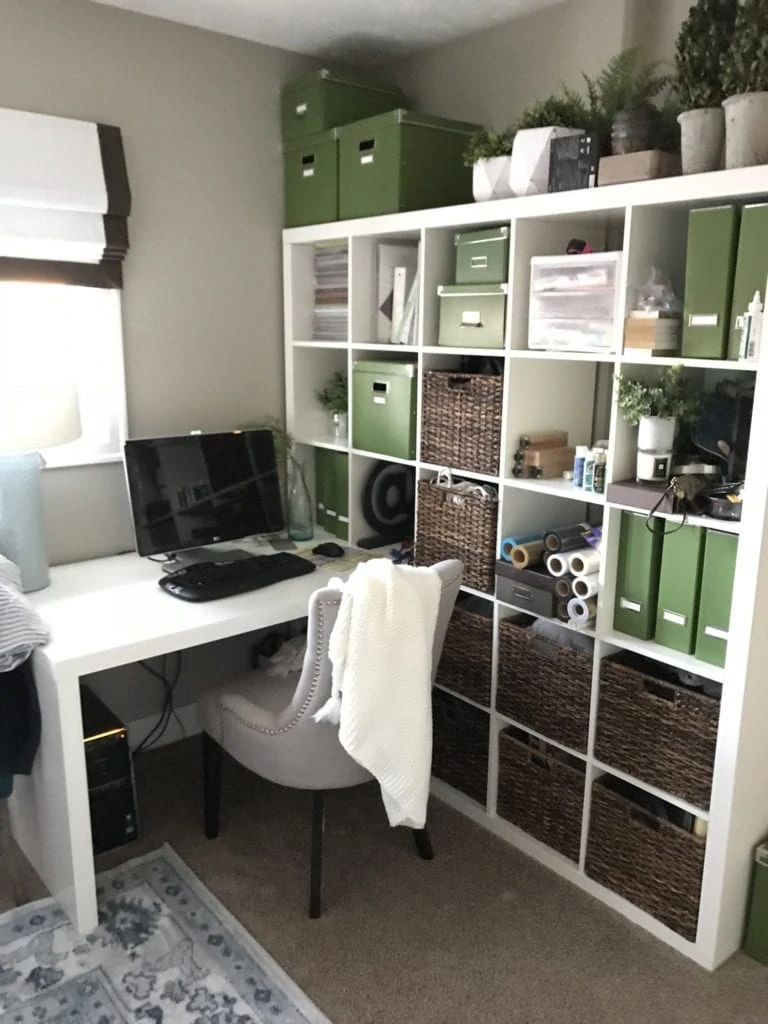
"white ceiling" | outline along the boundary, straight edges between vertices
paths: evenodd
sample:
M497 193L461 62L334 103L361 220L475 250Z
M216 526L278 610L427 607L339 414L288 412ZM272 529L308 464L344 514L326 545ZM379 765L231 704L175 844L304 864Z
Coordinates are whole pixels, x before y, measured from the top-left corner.
M362 63L377 62L431 46L499 24L525 12L553 5L562 0L93 0L101 3L302 53Z

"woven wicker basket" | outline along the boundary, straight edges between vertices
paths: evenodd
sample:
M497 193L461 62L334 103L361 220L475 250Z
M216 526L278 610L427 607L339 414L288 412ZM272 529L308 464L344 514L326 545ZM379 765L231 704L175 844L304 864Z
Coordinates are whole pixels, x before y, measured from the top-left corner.
M604 763L705 809L709 807L720 705L718 700L654 675L655 669L639 658L621 655L603 660L601 667L596 743L596 756Z
M425 481L419 481L418 486L415 559L417 565L431 565L444 559L459 559L464 565L464 584L489 594L494 592L498 501L463 493L451 487L445 487Z
M493 622L491 617L464 609L457 605L450 620L437 673L438 683L486 707L490 707L492 659Z
M647 912L690 941L695 941L705 849L705 840L653 815L630 800L608 788L603 780L598 780L593 787L588 845L585 870L588 876Z
M515 616L499 622L499 663L496 705L498 711L550 739L579 752L586 752L589 720L592 668L592 654L563 645L532 632L528 627L534 621L527 616Z
M503 377L453 372L425 371L423 375L421 451L421 461L435 465L496 476L499 474L503 385Z
M499 734L499 767L497 809L499 814L535 838L575 861L579 861L585 778L585 768L538 752L515 736L517 730L505 729Z
M489 715L439 690L433 690L433 726L434 732L432 774L485 806L487 793L489 730Z

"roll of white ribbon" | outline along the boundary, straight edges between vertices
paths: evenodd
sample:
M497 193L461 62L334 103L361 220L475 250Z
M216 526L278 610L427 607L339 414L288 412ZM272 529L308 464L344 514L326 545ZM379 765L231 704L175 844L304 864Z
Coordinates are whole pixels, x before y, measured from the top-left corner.
M568 571L567 557L556 554L551 554L546 561L546 565L549 572L553 577L560 577L565 575Z
M586 601L579 598L572 598L568 603L568 613L571 621L578 626L586 626L595 618L597 611L597 603L593 598Z
M593 574L598 572L600 564L600 553L589 547L572 552L568 556L568 571L575 576L584 576Z
M584 600L592 597L598 594L599 580L599 573L594 573L586 576L582 576L574 577L572 585L573 595Z

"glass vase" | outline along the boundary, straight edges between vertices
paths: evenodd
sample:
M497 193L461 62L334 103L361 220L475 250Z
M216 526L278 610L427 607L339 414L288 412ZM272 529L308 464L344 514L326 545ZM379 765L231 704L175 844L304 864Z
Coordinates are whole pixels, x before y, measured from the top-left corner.
M295 541L306 541L313 539L313 527L312 504L306 481L302 463L292 457L289 468L288 513L288 529L289 537Z

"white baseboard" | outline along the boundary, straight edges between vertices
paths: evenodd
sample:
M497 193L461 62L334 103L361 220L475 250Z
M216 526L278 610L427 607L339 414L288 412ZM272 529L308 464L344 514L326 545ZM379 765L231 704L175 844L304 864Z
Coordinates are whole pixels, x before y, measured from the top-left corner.
M172 715L168 725L162 736L151 744L151 749L172 743L182 739L186 736L194 735L202 731L198 720L196 703L191 703L174 709L183 727L183 731ZM158 723L159 714L127 723L129 743L132 750L136 748Z

